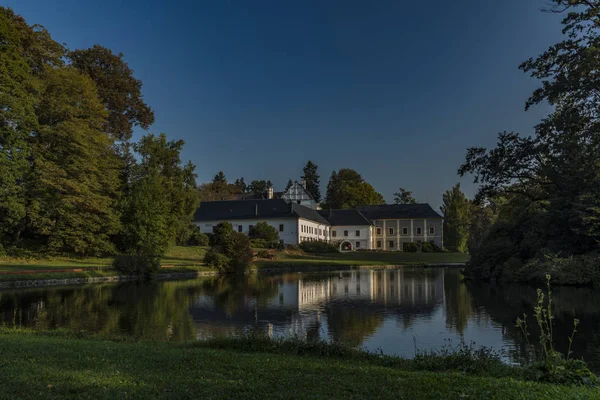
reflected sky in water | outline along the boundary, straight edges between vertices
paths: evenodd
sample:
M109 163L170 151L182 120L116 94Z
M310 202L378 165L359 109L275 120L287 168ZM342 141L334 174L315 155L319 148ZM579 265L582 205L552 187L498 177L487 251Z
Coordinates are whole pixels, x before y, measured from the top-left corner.
M23 326L39 329L62 328L110 334L123 334L145 339L181 341L240 334L252 330L258 330L274 337L295 337L334 341L369 350L412 357L416 347L423 350L441 347L449 343L456 345L462 340L483 346L506 350L514 360L523 357L531 357L538 349L526 344L514 325L515 318L525 312L531 315L536 288L524 286L500 287L481 283L468 285L462 282L457 269L442 269L402 268L391 270L369 270L317 273L256 274L241 278L214 277L192 280L161 282L135 282L68 287L0 291L0 319L5 326ZM592 289L560 288L554 291L556 315L555 333L559 350L566 351L566 335L570 332L574 314L582 321L574 348L575 356L594 362L595 370L600 364L600 330L598 315L600 308L598 295ZM533 338L538 334L533 321L529 321Z

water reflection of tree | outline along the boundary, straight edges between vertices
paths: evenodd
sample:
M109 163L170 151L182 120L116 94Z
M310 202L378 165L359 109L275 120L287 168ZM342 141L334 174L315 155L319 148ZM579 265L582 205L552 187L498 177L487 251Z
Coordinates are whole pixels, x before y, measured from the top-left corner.
M340 308L328 307L326 313L329 334L333 340L350 346L358 346L362 344L366 338L373 334L383 323L384 319L380 310L373 310L366 308Z
M277 296L278 292L278 279L271 277L263 276L256 274L252 274L248 276L221 276L205 280L202 287L206 294L212 296L215 305L224 309L228 316L232 316L235 312L245 310L251 301L255 302L256 306L261 307L265 307L271 299Z
M581 320L572 349L574 357L579 358L583 357L587 362L592 362L596 371L600 370L600 293L589 288L562 287L553 289L553 298L555 318L553 327L556 349L564 353L568 351L568 343L567 336L571 333L575 316ZM524 338L518 328L514 327L516 318L524 313L529 315L528 324L531 335L530 341L535 343L539 337L539 330L531 315L536 299L536 288L522 285L500 286L480 282L467 285L475 306L486 310L491 319L502 326L505 338L514 343L517 350L516 358L530 358L539 352L539 348L527 346Z
M12 325L15 314L15 324L40 329L66 328L75 331L88 331L104 334L128 334L139 338L159 340L181 340L195 338L195 329L188 311L195 294L200 294L201 288L197 281L183 281L181 282L142 282L119 284L94 285L74 288L56 288L25 291L3 292L0 298L0 306L3 322L7 325Z
M462 336L472 314L472 298L466 286L462 283L461 278L458 272L454 270L449 270L444 276L444 290L446 314L446 327L454 329Z

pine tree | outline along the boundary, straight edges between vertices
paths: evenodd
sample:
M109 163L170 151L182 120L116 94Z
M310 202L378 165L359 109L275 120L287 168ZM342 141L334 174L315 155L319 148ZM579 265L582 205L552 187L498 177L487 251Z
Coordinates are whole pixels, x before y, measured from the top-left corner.
M291 179L289 180L288 181L284 190L284 192L287 192L293 185L293 183Z
M307 190L318 204L321 201L320 184L320 177L317 171L318 170L318 166L309 160L303 169L303 174L302 179L305 181Z

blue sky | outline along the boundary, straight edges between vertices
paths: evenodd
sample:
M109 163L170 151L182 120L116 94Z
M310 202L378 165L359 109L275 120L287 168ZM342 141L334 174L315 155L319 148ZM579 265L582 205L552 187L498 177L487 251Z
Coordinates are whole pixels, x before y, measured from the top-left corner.
M195 1L122 0L88 1L7 0L3 2L30 22L44 25L57 41L66 43L71 49L89 47L97 43L122 53L143 84L143 96L155 111L156 121L149 131L187 141L182 157L196 163L199 183L209 180L221 169L231 181L241 176L248 182L254 179L271 179L279 191L289 179L299 179L303 165L309 158L319 165L323 193L332 170L353 167L390 202L399 185L413 191L417 200L439 207L443 191L460 181L468 196L476 191L471 178L459 180L456 172L469 146L493 146L499 130L513 130L528 134L548 109L542 106L525 113L523 103L538 83L517 69L519 63L561 39L558 16L540 12L546 0L483 1L479 0L410 2L404 1L293 1L231 0Z

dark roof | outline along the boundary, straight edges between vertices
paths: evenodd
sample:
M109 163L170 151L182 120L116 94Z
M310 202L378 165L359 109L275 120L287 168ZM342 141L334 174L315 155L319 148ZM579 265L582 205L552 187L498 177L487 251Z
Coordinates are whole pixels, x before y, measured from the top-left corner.
M367 218L371 220L384 219L433 219L437 218L441 220L442 216L435 211L433 209L429 204L424 203L422 204L404 204L384 205L362 206L356 208Z
M272 218L302 218L324 224L330 224L317 211L297 204L289 203L281 199L270 199L266 200L240 200L222 201L202 202L194 215L194 221L230 220L241 219Z
M328 220L331 225L336 226L350 226L371 225L373 224L358 211L351 209L350 210L334 209L329 210L320 210L319 212L322 216Z

